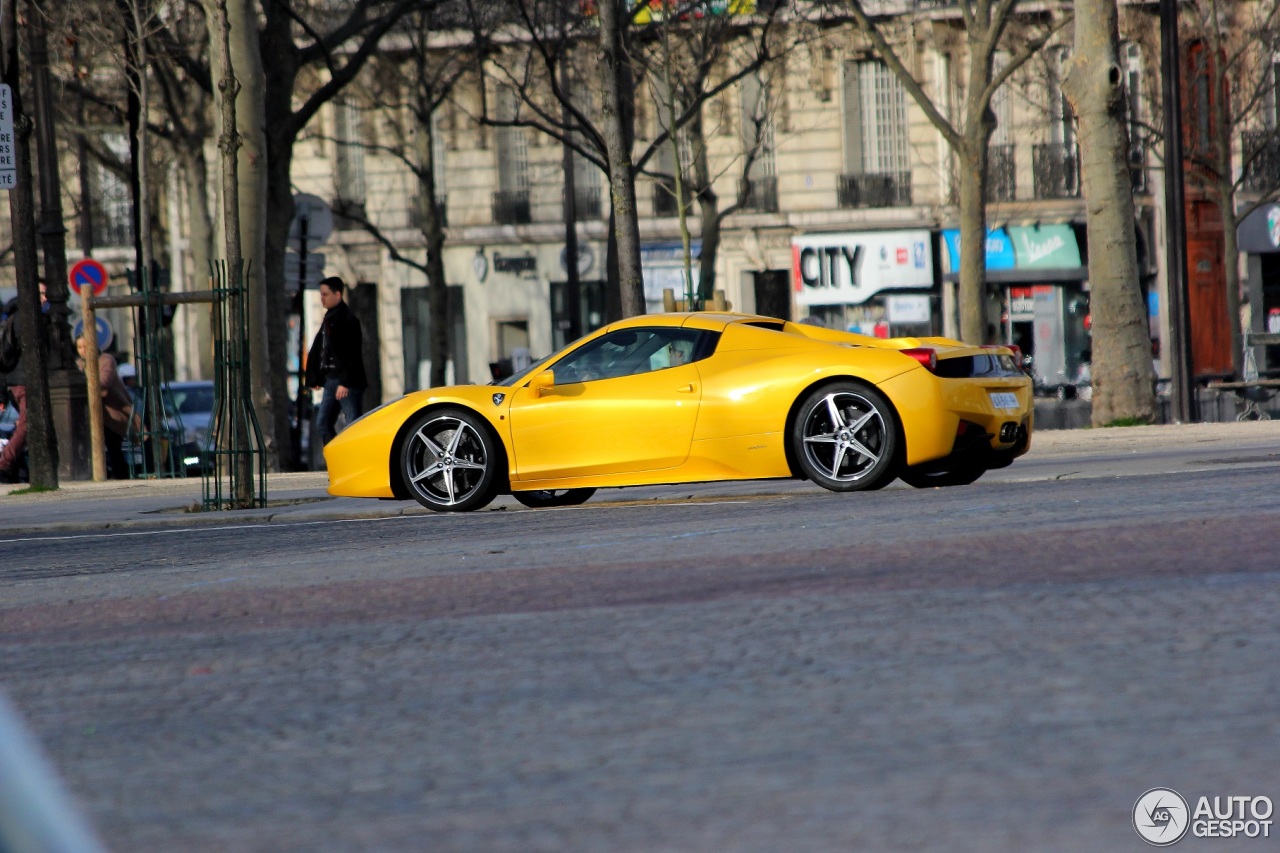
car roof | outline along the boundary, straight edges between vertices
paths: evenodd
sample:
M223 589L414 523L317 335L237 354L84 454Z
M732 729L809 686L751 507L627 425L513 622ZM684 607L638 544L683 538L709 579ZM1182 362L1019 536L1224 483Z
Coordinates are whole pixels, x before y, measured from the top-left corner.
M714 331L721 331L728 325L738 322L764 322L779 324L784 322L776 318L733 312L703 311L705 312L679 312L639 315L617 321L609 326L610 330L640 327L653 327L658 326L681 327L686 326Z

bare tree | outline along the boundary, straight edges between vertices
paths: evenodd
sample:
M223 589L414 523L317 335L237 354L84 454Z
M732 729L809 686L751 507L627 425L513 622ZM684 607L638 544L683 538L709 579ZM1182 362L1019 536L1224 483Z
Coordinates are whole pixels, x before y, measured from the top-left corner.
M464 79L477 73L488 47L487 24L483 19L454 17L419 9L412 12L388 36L381 55L358 88L364 89L391 138L382 144L333 138L334 145L355 146L396 159L411 173L416 185L414 211L425 246L425 262L393 240L356 199L337 198L336 212L364 228L384 247L391 259L425 275L429 291L431 386L444 386L451 349L448 316L448 288L443 261L447 208L437 186L437 132L436 117ZM455 16L466 11L456 7Z
M787 51L777 31L793 5L786 2L771 3L753 15L739 14L735 3L722 8L705 0L672 3L588 6L581 15L576 4L557 5L530 0L508 0L511 26L518 34L490 64L492 75L519 95L520 107L513 116L486 109L481 121L494 127L529 127L555 138L604 172L611 186L611 254L617 261L611 264L611 294L621 317L645 312L639 249L635 183L641 173L671 185L677 178L669 169L649 166L674 139L683 139L705 154L705 146L699 146L704 106ZM705 278L707 288L713 286L719 223L740 204L718 216L712 176L704 158L701 174L696 164L684 175L702 205L702 270L713 269ZM671 95L657 102L660 129L644 147L636 149L636 93L651 89L669 75ZM581 97L582 86L592 84L595 100Z
M1139 289L1132 187L1128 164L1129 140L1124 122L1125 106L1124 77L1117 59L1117 0L1078 0L1075 27L1075 49L1062 88L1078 118L1082 159L1083 193L1088 206L1089 268L1093 329L1092 382L1092 423L1097 426L1136 422L1149 423L1155 419L1154 381L1146 316Z
M986 188L988 177L988 147L996 122L990 105L997 90L1072 19L1068 11L1046 21L1042 6L1024 12L1020 0L960 0L958 5L965 34L966 83L963 102L955 117L948 116L943 91L931 97L892 43L906 36L903 32L894 39L890 26L910 23L901 15L886 20L867 13L861 0L846 0L853 19L932 124L938 129L959 161L959 206L960 228L959 289L961 337L971 342L987 342L990 336L985 295ZM1009 58L997 71L993 57L1002 48Z

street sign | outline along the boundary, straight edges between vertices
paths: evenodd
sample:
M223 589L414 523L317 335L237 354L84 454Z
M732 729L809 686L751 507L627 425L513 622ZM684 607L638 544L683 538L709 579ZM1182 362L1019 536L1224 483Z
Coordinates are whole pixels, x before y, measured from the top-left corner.
M14 147L13 112L12 93L9 85L0 83L0 189L14 189L17 185L17 174Z
M98 345L99 351L105 351L111 344L114 337L114 331L110 323L101 316L95 316ZM82 317L73 325L73 339L77 339L83 335L84 329L84 321Z
M305 285L306 289L317 289L321 280L324 276L325 255L321 253L308 253L306 257ZM298 292L300 272L300 255L293 252L286 252L285 259L285 288L287 293L294 294Z
M295 214L290 226L289 248L299 252L303 231L303 222L306 222L306 240L308 246L316 246L324 243L332 233L334 225L331 207L322 199L312 194L298 194L294 196Z
M69 271L69 284L71 288L77 295L82 295L83 288L89 288L93 296L100 296L107 290L108 275L102 263L90 258L76 262Z

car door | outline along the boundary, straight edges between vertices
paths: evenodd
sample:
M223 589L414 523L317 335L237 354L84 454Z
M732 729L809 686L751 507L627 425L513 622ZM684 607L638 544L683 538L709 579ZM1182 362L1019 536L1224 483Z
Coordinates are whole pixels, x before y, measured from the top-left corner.
M517 479L532 480L659 470L679 466L689 454L701 393L701 382L696 365L687 362L703 332L659 327L618 330L589 343L549 366L556 373L556 385L538 392L526 386L515 393L511 409L511 431Z

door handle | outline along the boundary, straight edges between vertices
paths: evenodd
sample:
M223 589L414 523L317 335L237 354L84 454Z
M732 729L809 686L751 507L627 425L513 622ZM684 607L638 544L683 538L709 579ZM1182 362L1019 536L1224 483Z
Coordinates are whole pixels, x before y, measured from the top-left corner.
M679 393L693 393L695 390L695 386L692 382L685 385L679 387L675 390Z

